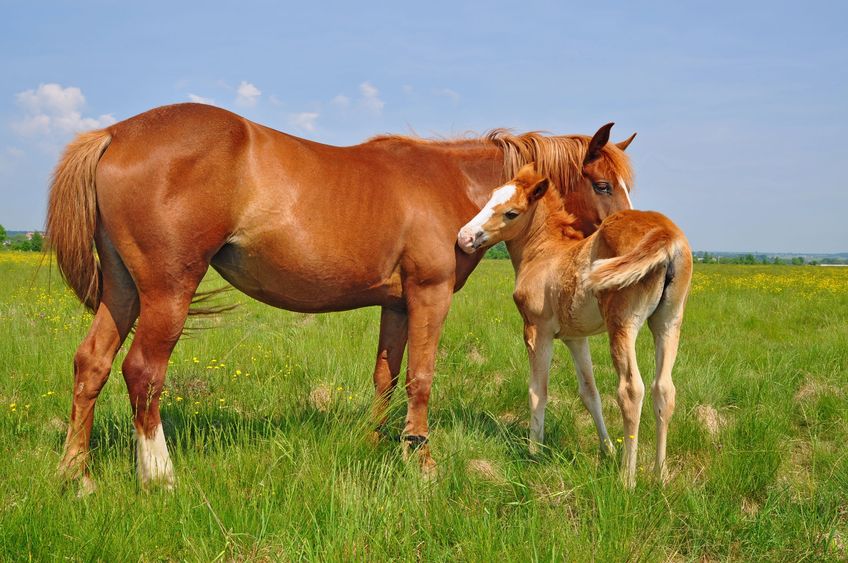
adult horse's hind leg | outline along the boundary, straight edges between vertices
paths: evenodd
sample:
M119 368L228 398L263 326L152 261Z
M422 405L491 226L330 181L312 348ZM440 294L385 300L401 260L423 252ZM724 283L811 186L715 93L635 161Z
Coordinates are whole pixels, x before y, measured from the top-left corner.
M653 334L654 338L656 361L656 374L651 390L656 426L656 437L657 445L655 467L655 476L661 483L667 477L666 457L666 446L669 423L675 409L676 390L672 380L672 371L676 358L683 315L683 303L665 299L648 320L649 327Z
M590 351L587 337L576 339L563 340L571 353L575 366L578 384L578 393L585 407L592 417L598 434L601 454L605 456L615 454L615 448L609 437L603 416L601 400L595 382Z
M375 397L373 407L373 420L375 427L375 438L379 438L383 426L387 420L388 414L387 409L394 389L397 383L407 339L408 329L408 318L405 310L397 310L383 307L381 311L380 331L377 358L373 376L375 388Z
M103 278L103 293L90 330L78 348L74 357L74 382L72 407L63 458L58 469L60 476L69 479L79 478L81 482L80 494L93 492L94 483L90 476L88 466L89 445L93 422L95 402L109 376L114 358L138 315L138 296L132 279L108 241L101 240L102 244L98 244Z
M624 483L629 488L635 487L639 424L645 388L638 368L635 345L637 336L640 326L636 326L633 321L620 323L610 323L608 318L608 327L612 360L620 378L618 390L618 402L622 413L624 430L624 452L621 472Z
M137 472L142 488L157 482L171 489L175 480L173 467L166 444L160 416L159 401L164 383L169 358L182 332L192 297L202 274L197 279L186 282L180 289L170 289L142 293L140 315L132 345L122 366L133 414L136 436Z

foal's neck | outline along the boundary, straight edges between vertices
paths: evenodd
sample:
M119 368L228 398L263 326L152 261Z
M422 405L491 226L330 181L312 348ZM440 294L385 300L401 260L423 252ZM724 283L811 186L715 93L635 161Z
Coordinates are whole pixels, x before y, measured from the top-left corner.
M583 238L581 234L571 226L572 219L564 210L558 195L550 191L536 203L536 207L528 224L520 234L506 243L516 273L529 261L542 256L552 256L566 252L578 245Z

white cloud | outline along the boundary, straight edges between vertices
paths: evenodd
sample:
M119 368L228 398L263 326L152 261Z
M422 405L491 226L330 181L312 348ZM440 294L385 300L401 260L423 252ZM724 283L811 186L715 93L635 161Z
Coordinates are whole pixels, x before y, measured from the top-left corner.
M189 100L192 102L210 105L216 105L213 99L204 97L191 93L189 93L188 96Z
M350 98L342 94L339 94L330 101L331 105L335 106L341 109L347 109L350 105Z
M255 107L262 92L254 84L244 81L242 81L237 88L236 104L245 107Z
M434 94L438 96L443 96L449 98L454 105L459 103L461 98L460 94L453 90L449 88L441 88L443 89L434 90Z
M402 86L402 89L405 94L410 95L414 92L414 90L413 86L407 84Z
M20 120L13 122L12 126L20 135L28 136L76 133L81 131L104 127L116 122L112 114L104 114L97 117L87 117L81 114L86 101L80 89L76 87L65 88L56 83L40 84L37 89L20 92L16 96L17 104L23 109L25 114Z
M292 125L301 129L312 132L316 130L316 121L320 114L316 112L302 112L300 113L290 114L289 118Z
M360 84L359 88L362 95L360 102L365 109L375 114L380 114L385 104L385 102L380 98L378 89L369 82L367 81Z

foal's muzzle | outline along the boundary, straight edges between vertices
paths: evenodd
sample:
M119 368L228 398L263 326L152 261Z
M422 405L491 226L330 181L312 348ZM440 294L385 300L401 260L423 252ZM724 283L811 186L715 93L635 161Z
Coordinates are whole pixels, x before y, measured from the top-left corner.
M457 238L457 244L465 253L470 254L474 253L474 252L487 242L488 238L482 229L479 230L467 227L463 227L460 231Z

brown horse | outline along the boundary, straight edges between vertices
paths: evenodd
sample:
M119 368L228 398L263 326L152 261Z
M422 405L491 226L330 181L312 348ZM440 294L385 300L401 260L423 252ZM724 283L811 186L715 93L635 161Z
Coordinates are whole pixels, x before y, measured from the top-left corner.
M638 369L635 346L637 334L646 319L653 334L656 352L656 375L652 390L657 433L656 476L664 479L667 428L675 406L675 388L670 376L678 348L679 333L692 273L692 255L687 240L678 227L660 213L626 210L608 216L593 235L585 239L574 227L575 220L563 206L561 198L548 190L549 180L528 164L506 185L497 189L479 214L461 229L457 241L468 254L505 239L516 270L515 301L524 320L524 335L530 362L531 449L536 449L543 440L545 411L553 338L564 340L577 367L579 395L595 422L603 453L615 452L604 423L600 399L593 376L587 336L608 331L612 358L620 378L618 400L624 422L625 443L622 476L628 487L635 486L636 454L644 386ZM627 190L624 178L596 162L588 161L583 170L598 190Z
M563 195L579 210L587 229L629 204L626 198L594 193L571 165L585 153L590 139L526 134L517 137L498 130L483 138L441 142L389 136L341 149L286 135L210 105L182 104L158 108L103 129L79 135L67 148L55 172L49 199L47 232L63 276L82 301L95 312L93 325L74 356L75 378L71 416L60 473L80 478L84 491L93 487L86 465L95 404L120 346L135 323L135 336L122 367L132 407L137 440L137 469L142 486L155 480L172 486L174 475L160 420L159 400L170 355L181 334L195 292L210 264L230 283L248 295L273 306L301 312L335 311L376 305L382 308L375 375L374 422L382 426L408 340L406 443L416 447L423 468L434 466L426 442L428 434L427 409L438 341L454 290L458 290L482 257L465 255L455 247L456 230L479 210L491 189L528 161L548 162L562 180ZM628 141L607 147L608 125L593 140L607 159L619 159Z

